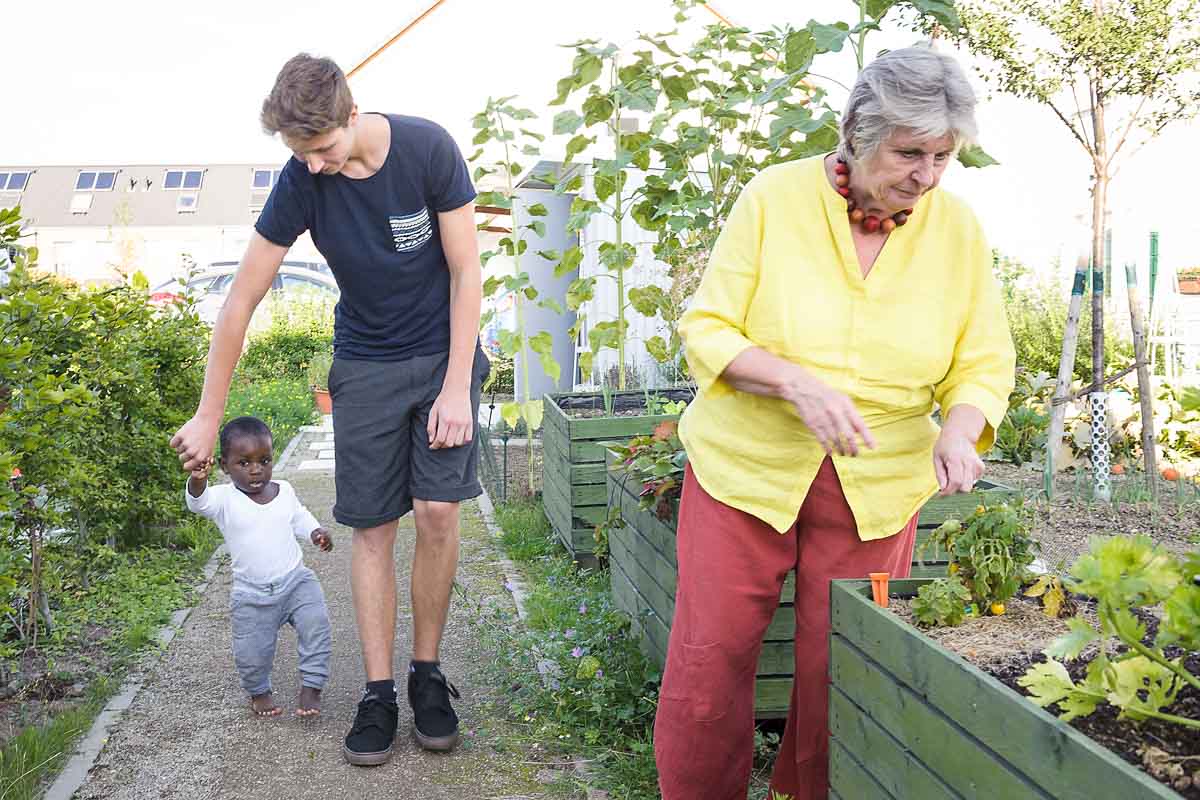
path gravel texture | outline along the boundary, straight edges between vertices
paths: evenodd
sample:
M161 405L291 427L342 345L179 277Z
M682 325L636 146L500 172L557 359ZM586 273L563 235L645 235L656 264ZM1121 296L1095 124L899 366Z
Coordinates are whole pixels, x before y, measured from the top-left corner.
M110 735L85 784L73 795L80 800L142 800L146 798L290 800L313 798L458 798L508 800L548 796L553 789L537 780L538 765L522 753L502 752L494 746L493 732L503 723L488 718L486 700L499 690L487 685L482 668L491 657L473 638L468 618L471 612L456 593L442 651L443 670L463 694L455 705L462 721L465 742L451 755L421 752L410 737L411 717L400 682L400 728L392 761L382 767L353 767L344 762L340 749L362 690L362 669L350 590L351 531L334 523L330 512L334 498L332 470L298 468L302 458L294 457L275 476L291 481L308 508L334 533L335 549L329 554L305 545L305 560L322 581L335 634L332 674L324 693L324 713L316 722L292 716L299 686L294 633L286 626L281 634L273 676L277 700L285 707L285 715L271 720L251 717L232 662L228 601L230 571L223 563L180 633L146 676L143 688ZM498 545L491 539L476 503L463 504L462 549L457 581L468 596L510 606ZM396 555L400 607L395 664L396 674L403 677L411 649L408 587L414 537L411 515L402 520ZM308 431L296 450L303 454L330 434Z

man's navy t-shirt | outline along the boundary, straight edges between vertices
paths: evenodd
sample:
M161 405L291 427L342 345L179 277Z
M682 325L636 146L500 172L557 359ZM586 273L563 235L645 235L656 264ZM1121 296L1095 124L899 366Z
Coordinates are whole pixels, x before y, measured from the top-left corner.
M428 120L400 115L385 115L391 130L390 147L384 165L372 176L356 180L342 175L310 174L305 164L293 157L287 162L254 228L272 243L289 248L306 229L331 268L342 292L335 312L335 354L340 358L391 361L449 351L450 341L450 293L449 272L439 233L437 213L457 209L474 199L476 193L460 150L445 129Z

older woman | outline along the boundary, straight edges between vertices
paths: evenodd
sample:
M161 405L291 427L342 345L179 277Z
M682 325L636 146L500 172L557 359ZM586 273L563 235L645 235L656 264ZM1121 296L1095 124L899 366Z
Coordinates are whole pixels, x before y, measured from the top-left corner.
M979 454L990 448L1013 385L1014 352L983 231L966 203L936 186L958 149L975 138L974 96L958 64L930 49L918 47L892 51L863 69L846 105L838 153L774 166L751 181L734 207L680 330L700 392L679 426L690 460L678 518L678 593L654 735L663 800L745 799L752 758L754 677L763 635L776 609L786 575L795 569L795 678L786 730L771 782L776 795L797 800L827 797L829 582L836 578L864 578L873 570L908 576L918 511L933 494L969 491L984 469ZM941 410L941 428L930 419L935 403Z

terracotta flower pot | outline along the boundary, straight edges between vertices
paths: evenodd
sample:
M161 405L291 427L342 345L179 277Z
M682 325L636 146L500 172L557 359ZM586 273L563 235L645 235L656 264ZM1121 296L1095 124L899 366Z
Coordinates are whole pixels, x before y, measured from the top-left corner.
M1180 277L1178 280L1178 287L1181 294L1192 295L1200 295L1200 277Z
M327 415L332 413L332 401L329 393L327 389L322 389L314 387L313 390L314 400L320 414Z

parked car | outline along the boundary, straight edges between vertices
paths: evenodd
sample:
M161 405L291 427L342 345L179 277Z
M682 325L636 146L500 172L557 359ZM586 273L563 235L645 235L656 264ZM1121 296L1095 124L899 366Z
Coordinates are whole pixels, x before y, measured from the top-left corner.
M153 288L148 301L155 305L167 305L182 298L185 292L192 295L196 302L196 310L201 319L210 325L214 323L227 297L238 267L238 262L214 262L209 268L194 276L184 284L178 277ZM328 267L318 262L300 262L284 261L272 283L271 292L281 293L284 299L316 296L335 303L340 296L340 291Z

